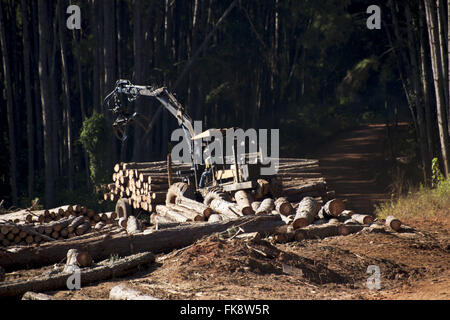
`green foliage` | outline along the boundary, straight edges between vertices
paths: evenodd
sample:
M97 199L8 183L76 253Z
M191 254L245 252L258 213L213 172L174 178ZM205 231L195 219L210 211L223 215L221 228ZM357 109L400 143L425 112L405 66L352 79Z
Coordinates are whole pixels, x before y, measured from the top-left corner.
M83 124L79 140L82 145L88 153L90 162L90 175L92 182L96 185L109 182L110 178L110 173L109 166L111 154L111 145L109 127L105 119L104 115L94 112L92 116L84 121Z
M445 178L441 171L440 170L439 163L437 158L433 158L432 163L432 186L434 187L438 187L445 182Z
M407 195L399 197L397 200L393 198L389 201L378 205L376 209L376 213L379 218L385 218L390 215L392 215L402 219L419 218L442 216L447 216L450 212L450 179L442 180L437 184L435 188L430 188L422 187L417 190L410 190Z

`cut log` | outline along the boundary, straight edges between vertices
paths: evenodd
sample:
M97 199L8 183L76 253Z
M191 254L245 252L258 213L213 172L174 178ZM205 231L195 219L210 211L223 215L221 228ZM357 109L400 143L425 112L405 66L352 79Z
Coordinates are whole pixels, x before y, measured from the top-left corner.
M91 228L91 227L90 223L86 222L84 222L84 223L78 226L75 231L76 235L80 236L88 232Z
M207 222L187 225L148 233L143 232L130 237L122 232L110 232L100 235L96 235L83 238L76 238L69 240L44 243L37 248L30 246L17 248L14 252L2 251L0 255L0 264L7 270L14 270L14 268L21 268L25 265L36 267L58 263L65 258L69 249L76 249L88 252L95 261L109 259L111 254L117 254L122 257L133 253L150 251L156 254L188 246L205 236L226 231L230 228L241 227L245 233L258 232L269 232L275 228L284 224L279 215L271 216L252 216L244 217L234 220L211 223Z
M251 206L254 211L256 212L261 204L261 202L259 201L256 201L252 202Z
M210 223L223 221L225 219L219 214L213 214L209 217L208 222L210 222Z
M99 231L105 227L106 225L106 223L104 222L98 222L96 225L95 223L94 230Z
M324 205L320 211L319 216L319 218L330 218L337 217L344 211L345 207L345 205L343 201L339 199L334 199L329 201Z
M127 222L127 226L126 228L127 232L129 235L139 233L141 230L141 226L138 220L135 216L129 216Z
M54 241L55 239L40 233L36 231L33 227L34 226L24 225L18 225L10 223L8 223L4 225L10 229L10 231L7 235L7 239L9 240L13 240L14 236L22 231L24 231L31 235L37 236L41 236L43 238L48 241Z
M352 210L345 210L340 214L342 215L346 215L351 217L353 215L357 213Z
M127 218L123 217L119 219L118 224L118 225L124 229L128 228L127 227Z
M402 225L401 221L393 216L388 216L386 219L386 226L387 226L396 231L402 230L401 229L401 225Z
M58 300L52 296L45 294L32 292L30 291L28 292L27 292L23 295L22 300L36 300L43 301Z
M63 228L60 232L60 236L64 238L67 238L69 233L68 229L66 227L64 230Z
M369 215L355 214L353 216L352 214L352 219L360 223L361 224L365 225L369 225L373 223L374 219L373 217Z
M198 212L176 205L175 205L169 204L171 205L167 205L167 207L175 211L176 211L187 218L189 220L197 222L201 222L206 221L206 219L203 215L198 213Z
M119 285L112 288L109 295L110 300L161 300L149 295L145 295L140 292L124 286L125 285Z
M93 267L80 270L80 278L82 286L101 281L107 280L116 277L120 277L137 271L142 266L146 266L155 261L155 256L149 252L145 252L123 258L113 263L108 260L103 261ZM72 275L61 272L51 276L41 276L29 279L1 284L0 287L0 297L19 297L29 291L42 292L54 291L60 289L67 289L67 282Z
M333 223L332 224L326 223L328 224L316 225L311 225L295 231L295 240L299 241L307 239L323 239L329 237L344 235L347 235L351 233L355 233L362 230L365 227L361 225L347 226L343 227L342 225Z
M92 266L93 260L89 253L85 251L80 251L76 249L70 249L67 253L65 266L63 270L63 273L73 273L76 269L77 268L83 268Z
M261 204L258 209L255 213L257 215L267 214L271 214L272 210L276 209L275 208L274 200L270 198L269 198L262 200Z
M279 227L275 229L273 234L273 238L276 243L286 243L291 242L295 240L295 233L292 225L285 225Z
M188 209L192 211L195 211L202 215L207 219L210 215L214 213L214 211L209 207L204 204L191 199L187 198L183 196L177 196L175 204L177 205Z
M285 215L279 215L283 222L288 225L293 223L295 219L295 215L283 216Z
M258 179L257 182L257 186L255 192L255 197L257 200L261 200L265 198L265 196L269 194L270 190L270 184L267 180L263 179Z
M278 198L275 202L275 210L280 214L286 216L292 215L294 211L294 210L290 202L284 197L280 197L282 198Z
M191 198L190 199L194 198L194 191L191 186L185 183L174 183L169 189L166 196L166 204L176 204L176 199L179 197Z
M252 208L251 204L252 200L250 195L246 192L242 190L238 191L234 194L234 197L243 215L251 215L255 214L255 212Z
M84 223L85 223L85 217L83 216L79 216L72 220L68 226L67 227L67 228L70 234L71 233L75 232L76 228L80 225Z
M180 222L178 223L190 221L193 221L181 214L177 211L173 210L166 206L162 205L157 205L156 208L156 212L160 215L172 221L173 222Z
M213 211L229 219L235 219L239 217L239 213L238 215L239 209L234 205L236 204L220 199L215 199L211 201L210 206Z
M3 235L7 235L10 231L12 228L12 226L11 225L7 225L4 224L0 225L0 231Z
M299 204L296 213L296 215L293 222L293 226L294 230L305 227L309 225L313 222L317 215L320 209L320 205L319 202L310 197L305 197Z
M158 214L152 214L150 217L150 222L157 227L158 230L158 225L163 224L177 224L179 223L175 223L171 220L165 217Z

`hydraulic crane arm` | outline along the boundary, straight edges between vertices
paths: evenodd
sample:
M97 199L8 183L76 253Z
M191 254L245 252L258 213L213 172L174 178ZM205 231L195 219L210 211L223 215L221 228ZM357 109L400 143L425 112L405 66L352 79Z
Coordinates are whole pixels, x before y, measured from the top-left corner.
M129 101L133 101L142 96L154 97L177 119L178 123L184 130L190 146L192 137L194 137L194 130L191 118L186 113L183 107L176 99L173 94L168 91L166 87L156 88L156 89L150 86L144 86L134 85L128 80L118 80L114 90L103 100L109 105L111 99L114 99L114 108L110 109L113 113L117 115L117 118L113 126L117 128L118 127L125 126L136 119L139 115L136 113L133 114L127 113L120 103L119 94L123 94L127 96Z

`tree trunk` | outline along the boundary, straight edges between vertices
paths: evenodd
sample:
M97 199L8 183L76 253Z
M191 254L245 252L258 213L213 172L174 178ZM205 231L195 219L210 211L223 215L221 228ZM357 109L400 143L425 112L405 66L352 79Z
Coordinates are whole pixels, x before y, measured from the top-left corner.
M356 221L361 224L365 225L369 225L373 223L374 219L373 217L369 215L355 214L353 216L352 214L352 219Z
M407 23L407 33L409 56L411 63L410 80L411 78L412 85L414 92L413 98L415 102L417 117L418 130L417 134L419 146L421 154L423 178L426 185L429 182L431 177L431 160L429 157L429 151L427 145L427 134L424 113L424 107L419 82L419 78L420 76L416 51L416 40L412 32L414 26L412 23L410 8L408 3L406 3L405 7Z
M126 257L114 262L112 265L109 260L109 259L91 268L80 269L80 273L81 285L88 285L88 284L126 275L137 271L139 267L147 265L155 261L155 256L149 252L145 252ZM46 276L42 276L12 283L7 283L0 285L0 297L15 297L20 296L29 291L41 292L54 291L60 289L67 289L67 282L72 275L59 272L55 275Z
M235 219L239 217L240 215L239 208L233 203L226 201L222 199L215 199L210 202L210 206L213 211L218 213L222 215L224 217L228 219Z
M271 213L275 208L274 200L269 198L263 200L255 213L256 215L267 214L271 214Z
M16 141L15 134L15 130L13 90L13 86L11 70L10 53L6 37L6 26L4 21L2 4L0 2L0 37L2 56L5 89L6 93L8 126L9 140L9 157L11 197L12 203L17 206L18 202L17 175Z
M234 226L240 226L246 233L257 232L268 232L285 223L278 216L256 216L242 217L233 221L226 221L214 223L199 223L168 229L156 231L138 233L130 237L122 232L120 233L109 233L98 236L91 236L86 238L52 242L42 244L38 247L18 247L15 252L5 251L0 251L0 264L7 270L11 270L15 268L23 268L24 265L35 266L49 265L60 262L64 258L69 249L75 249L87 251L95 261L109 258L111 254L117 254L120 256L124 256L135 253L151 251L156 254L163 252L167 252L179 248L185 247L206 236L216 233L223 232Z
M310 197L305 197L299 204L293 224L294 230L305 227L313 222L317 215L320 209L320 205L317 201Z
M103 94L109 93L114 87L115 82L117 81L117 63L116 32L116 18L115 1L103 1L103 21L104 57L104 69L105 73L104 84L104 90ZM110 160L107 166L113 168L113 163L117 163L117 156L116 139L111 129L110 134L111 147L110 145L111 155ZM108 123L112 123L110 112L106 112L106 118Z
M255 213L252 208L251 205L251 197L247 192L243 191L237 191L234 196L236 201L236 202L241 210L242 215L252 215Z
M49 25L49 0L43 0L38 2L39 28L39 77L41 92L42 115L44 136L44 152L45 174L45 203L47 207L52 207L54 202L54 165L52 159L53 146L52 139L53 135L52 118L52 112L53 108L51 99L50 88L50 74L49 57L51 57L51 53L49 49L51 41L49 36L51 32Z
M355 233L360 231L365 227L361 225L359 226L345 226L340 224L332 223L328 223L320 225L312 225L295 231L295 238L298 242L307 239L321 239L334 236L347 235L351 233Z
M71 94L69 76L69 68L68 53L70 50L68 42L66 35L67 30L65 26L65 17L66 15L67 1L58 1L59 11L59 34L61 57L63 78L64 82L63 87L66 109L65 111L66 119L67 133L66 131L67 145L67 161L68 171L67 175L68 187L69 191L72 191L74 186L73 183L73 159L72 136L72 117Z
M423 102L425 109L425 115L427 136L428 152L428 161L430 164L434 154L434 145L433 141L434 133L434 122L431 114L430 95L428 81L429 78L428 74L428 63L427 65L428 57L425 50L426 42L424 32L424 9L423 4L424 3L420 2L419 11L419 24L420 46L421 75L422 91ZM430 167L428 170L431 170L431 164Z
M32 199L34 192L34 153L35 149L33 108L31 87L32 85L31 79L32 71L30 64L31 54L30 46L32 41L30 36L29 23L29 19L30 15L28 9L28 4L25 0L21 0L22 9L23 29L23 45L24 51L23 53L24 69L25 94L27 119L27 129L28 163L28 197Z
M319 218L323 219L328 218L337 217L344 211L345 207L345 205L343 201L339 199L334 199L329 201L322 207L322 208L319 213Z
M167 205L167 207L178 212L180 212L180 214L184 216L191 221L200 222L206 221L206 218L201 214L193 210L190 210L183 207L181 207L177 205Z
M176 200L176 204L182 207L184 207L190 210L195 211L202 215L207 219L208 219L210 215L214 213L214 212L211 208L207 206L202 203L196 201L182 196L178 196Z
M278 213L285 216L288 216L292 214L294 210L291 204L287 199L288 198L281 197L283 198L278 198L275 202L275 208Z
M393 230L398 231L401 229L401 225L402 225L401 221L397 219L393 216L388 216L386 219L386 226L388 226L393 229Z
M434 82L438 122L439 134L444 173L446 177L449 177L449 154L448 137L447 122L445 100L443 92L442 62L440 51L440 37L436 25L436 12L434 2L430 0L424 0L425 5L430 46L429 44L432 64Z

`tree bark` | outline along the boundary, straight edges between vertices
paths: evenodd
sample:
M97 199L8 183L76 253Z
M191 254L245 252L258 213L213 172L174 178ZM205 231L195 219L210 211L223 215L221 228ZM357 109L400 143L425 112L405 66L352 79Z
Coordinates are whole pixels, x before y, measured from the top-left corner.
M7 111L9 142L9 164L10 170L9 170L11 194L11 200L14 205L18 205L17 173L16 143L14 112L13 86L11 70L12 65L10 61L10 49L6 37L6 26L4 21L2 4L0 2L0 37L2 56L4 79L4 84L6 93ZM15 21L13 21L14 25Z
M319 213L319 218L323 219L326 218L338 217L344 210L345 209L345 205L343 201L339 199L334 199L329 201L322 207L322 208Z
M354 226L350 227L334 223L327 223L320 225L312 225L295 231L295 240L300 241L307 239L323 239L329 237L344 235L347 235L351 233L355 233L361 231L365 226Z
M68 170L67 175L68 187L69 191L73 191L73 158L72 135L72 114L71 93L69 77L69 68L68 53L70 49L66 35L67 30L65 26L65 20L67 4L66 0L60 0L57 5L59 8L59 35L62 67L63 79L63 88L66 108L65 113L67 130L66 134L67 142L67 164Z
M285 216L288 216L292 214L294 210L291 204L287 199L288 198L281 197L283 198L278 198L275 202L275 208L278 213Z
M49 265L60 262L64 258L69 249L75 249L87 251L95 261L109 258L111 254L117 254L120 256L124 256L135 253L151 251L156 254L187 246L204 237L216 233L223 232L232 227L241 227L246 233L257 232L268 232L279 226L285 224L278 215L276 216L256 216L242 217L236 220L211 223L205 222L156 231L138 233L130 237L122 232L120 233L109 233L93 237L91 236L79 239L68 240L42 244L38 247L19 247L15 252L5 251L0 251L0 264L7 270L12 270L16 268L23 268L24 265L35 266Z
M386 226L388 226L393 229L393 230L398 231L401 229L401 225L402 225L401 221L396 218L393 216L388 216L386 219Z
M52 104L50 90L50 74L49 57L52 55L49 49L51 42L50 37L51 31L49 25L50 18L48 14L49 10L49 0L43 0L38 2L39 30L39 77L41 92L42 118L42 124L44 139L44 152L45 174L45 203L47 207L52 207L54 202L54 165L52 159L53 146L52 139L53 135L52 118L53 105Z
M252 215L255 213L252 208L251 205L251 197L247 192L243 191L237 191L234 196L236 201L236 202L241 210L242 215Z
M21 0L23 28L23 45L24 51L23 53L24 69L25 95L27 115L27 134L28 168L28 197L32 199L34 191L34 174L35 176L34 168L34 153L35 149L33 108L31 87L32 83L31 77L32 71L30 63L31 55L31 51L30 47L32 42L29 29L29 17L30 17L28 4L25 0Z
M271 214L271 213L275 208L274 200L270 198L266 198L268 199L263 200L255 213L256 215L267 214Z
M104 261L91 268L81 269L80 273L81 279L81 285L85 285L96 282L126 275L137 271L139 266L145 266L155 261L155 256L149 252L144 252L123 258L111 264L109 260ZM5 283L0 286L0 297L14 297L21 296L29 291L41 292L54 291L60 289L67 289L67 284L68 278L72 276L71 274L65 274L60 272L53 276L42 276L12 283Z
M424 0L425 4L426 14L430 46L429 44L432 64L434 82L438 122L439 134L444 173L447 178L449 175L449 155L448 136L446 111L445 100L443 92L442 73L442 58L440 52L440 38L436 26L436 13L435 6L431 0Z
M365 225L369 225L373 223L374 219L373 217L369 215L355 214L353 216L352 214L352 219L356 221L361 224Z
M320 205L317 201L310 197L305 197L299 204L293 224L294 230L305 227L313 222L317 215L320 209Z

